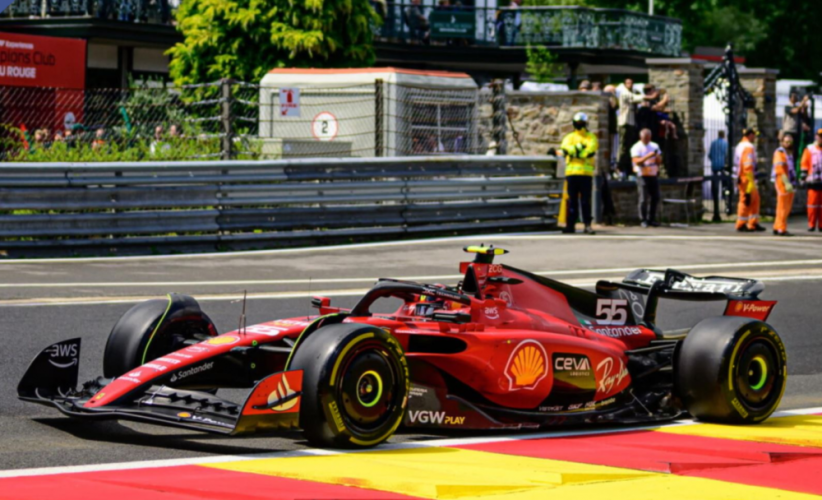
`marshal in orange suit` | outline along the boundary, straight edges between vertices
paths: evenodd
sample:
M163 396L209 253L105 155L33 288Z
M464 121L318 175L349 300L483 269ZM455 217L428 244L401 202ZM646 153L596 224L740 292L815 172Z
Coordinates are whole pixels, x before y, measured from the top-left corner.
M793 152L793 137L789 134L785 134L781 141L781 146L774 151L771 179L776 189L777 200L776 211L773 227L773 234L781 236L788 236L792 235L787 231L787 221L790 214L795 192L794 189L796 182L795 162Z
M766 231L759 223L760 198L755 178L757 160L755 144L757 133L754 129L744 129L743 138L736 147L734 155L734 173L737 178L739 194L738 213L736 229L741 232Z

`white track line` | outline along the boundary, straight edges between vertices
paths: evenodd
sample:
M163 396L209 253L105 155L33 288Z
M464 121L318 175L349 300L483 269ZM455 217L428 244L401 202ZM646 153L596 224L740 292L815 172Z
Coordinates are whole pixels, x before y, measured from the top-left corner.
M0 301L0 308L19 307L62 306L104 305L135 303L157 297L151 296L140 296L105 299L97 297L69 299L65 298L56 298L52 299L44 298ZM359 296L364 294L370 289L365 288L361 289L329 290L311 291L310 296L308 291L261 293L250 293L245 296L249 300L256 300L265 299L272 300L295 299L307 299L314 296L339 297L348 296ZM807 281L822 280L822 275L812 275L776 276L756 277L755 279L766 282L799 281ZM199 295L195 298L200 302L230 300L235 301L241 299L244 295L237 294ZM593 288L597 282L566 281L566 284L581 288ZM602 278L611 281L621 279L617 278Z
M666 240L689 241L693 240L730 241L738 242L743 241L775 241L784 242L813 241L822 242L822 238L814 236L796 236L789 239L782 237L760 235L756 236L734 235L701 235L697 234L681 235L660 235L650 233L646 235L614 235L602 234L591 237L583 235L566 235L555 231L545 233L523 233L461 236L426 239L325 246L281 249L175 255L131 256L90 257L40 259L0 259L0 265L9 264L39 264L85 262L107 262L125 260L167 260L199 258L229 258L237 256L251 256L290 253L347 251L371 248L432 244L461 241L482 242L522 240L532 240L536 241L549 239L556 240L579 239L616 240Z
M0 471L0 478L26 477L91 472L115 471L227 462L247 461L251 460L358 453L385 450L383 451L451 446L458 446L524 440L562 438L631 432L677 426L694 425L699 423L692 420L684 420L659 425L566 431L513 434L502 436L487 436L464 438L453 438L390 444L367 450L334 450L312 449L244 455L221 455L205 457L83 465L24 469ZM773 418L822 413L822 407L782 411L774 413Z
M374 277L355 278L282 279L262 280L187 281L125 282L59 282L37 283L0 283L0 288L57 288L102 287L195 286L238 286L312 284L356 283L374 283L380 278ZM822 265L822 259L805 259L799 260L761 261L714 263L704 264L662 264L643 266L644 268L655 269L673 268L678 270L709 269L725 269L779 267L805 265ZM589 269L571 269L538 271L533 274L545 276L579 275L629 272L636 270L639 266L628 267ZM409 276L394 278L399 280L420 281L459 279L464 276L457 274L447 275Z

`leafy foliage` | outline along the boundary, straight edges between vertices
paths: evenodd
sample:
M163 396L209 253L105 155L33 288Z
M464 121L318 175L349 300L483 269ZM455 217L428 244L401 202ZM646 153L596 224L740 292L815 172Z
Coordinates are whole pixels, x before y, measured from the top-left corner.
M559 63L556 55L552 53L545 46L534 46L536 47L527 46L527 53L526 71L532 76L537 83L551 83L558 77L563 75L563 65Z
M223 78L231 78L248 82L258 82L271 68L292 67L359 67L372 65L375 59L372 27L380 20L367 0L183 0L175 13L178 27L185 39L167 51L171 56L170 73L177 85L211 82Z

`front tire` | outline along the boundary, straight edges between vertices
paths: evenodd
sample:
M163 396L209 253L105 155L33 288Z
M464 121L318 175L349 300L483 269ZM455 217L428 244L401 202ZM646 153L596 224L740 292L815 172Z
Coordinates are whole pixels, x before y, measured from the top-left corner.
M121 316L110 332L104 352L104 376L110 378L118 377L148 362L185 347L184 341L197 339L201 340L218 335L216 327L208 316L202 312L196 300L189 296L171 293L166 299L154 299L142 302L134 306Z
M778 334L766 323L748 318L724 316L704 319L689 332L677 354L675 365L675 384L677 392L691 415L700 420L722 423L745 424L759 423L768 418L778 407L785 389L787 377L786 351Z
M303 370L303 392L300 410L300 425L310 445L320 447L351 448L366 448L375 446L389 438L401 424L405 411L410 385L407 362L399 342L389 333L379 328L360 324L345 323L322 327L300 343L291 361L289 370Z

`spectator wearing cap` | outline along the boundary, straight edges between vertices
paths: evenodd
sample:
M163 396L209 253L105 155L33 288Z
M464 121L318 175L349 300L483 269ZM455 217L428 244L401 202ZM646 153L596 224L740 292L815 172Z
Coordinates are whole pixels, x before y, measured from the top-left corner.
M584 226L584 234L595 234L591 226L592 218L591 210L593 183L593 178L595 171L595 158L598 148L598 142L595 135L587 130L588 124L588 116L584 113L576 113L573 118L573 125L575 130L564 137L561 146L561 154L565 157L566 163L565 172L567 193L568 197L566 209L566 224L563 233L574 233L580 204Z
M589 80L586 79L581 81L578 87L578 90L586 92L591 91L592 88L591 83Z
M755 129L743 129L743 137L735 149L734 160L734 175L737 179L739 197L736 230L742 232L765 231L764 227L759 224L760 197L755 177L757 161L755 142L758 134Z

